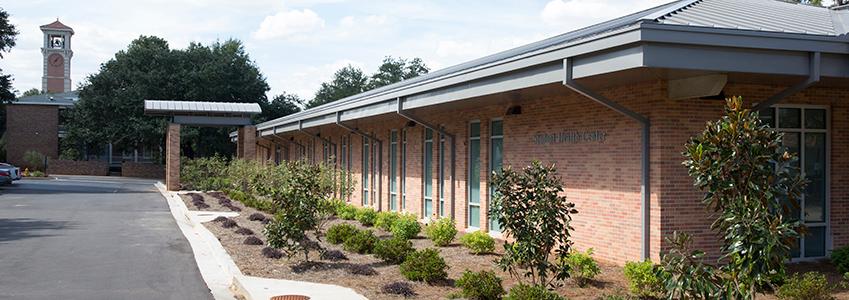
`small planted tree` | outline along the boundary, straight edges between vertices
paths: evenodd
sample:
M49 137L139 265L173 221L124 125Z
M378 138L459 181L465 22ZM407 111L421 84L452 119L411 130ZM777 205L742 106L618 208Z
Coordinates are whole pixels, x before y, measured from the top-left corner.
M571 244L570 237L572 214L578 213L574 204L569 202L563 194L564 188L554 166L544 166L540 161L534 161L531 165L518 172L509 167L499 172L494 172L492 183L495 187L495 197L489 213L496 216L503 229L506 236L512 238L513 242L504 242L504 254L496 263L520 282L529 277L532 284L547 287L569 277L569 268L564 259L569 255ZM553 253L555 259L550 259Z
M269 245L273 247L283 249L289 257L299 252L304 253L304 259L309 261L309 252L313 250L323 251L318 242L309 239L307 232L313 231L317 240L321 237L320 227L324 219L332 213L334 206L329 204L334 187L332 183L324 179L322 166L314 165L299 161L293 161L274 168L271 176L265 177L267 181L263 185L272 202L279 208L274 220L267 225L265 229Z
M677 250L663 260L665 267L670 274L666 290L679 290L679 296L687 298L706 294L699 291L681 291L682 280L693 280L691 276L676 276L680 270L689 270L713 278L719 291L709 297L752 299L759 288L769 285L773 279L783 277L785 273L784 262L789 258L791 249L799 235L800 223L797 216L791 216L806 183L792 165L797 159L795 154L788 153L782 145L783 134L770 129L759 120L758 114L746 109L741 98L737 97L727 100L726 115L717 121L709 122L704 132L690 140L686 145L684 165L694 180L694 185L705 193L702 202L717 217L710 227L720 233L723 243L721 249L723 263L711 275L704 271L712 269L693 262L699 251L682 251L689 243L687 237L678 235L673 243ZM690 266L686 268L679 266L683 262Z

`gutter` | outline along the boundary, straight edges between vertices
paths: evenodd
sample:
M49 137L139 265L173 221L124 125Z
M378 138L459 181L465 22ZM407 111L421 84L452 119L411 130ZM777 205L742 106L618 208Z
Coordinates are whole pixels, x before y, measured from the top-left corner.
M785 89L777 94L770 97L766 100L757 104L753 107L753 111L757 112L762 109L770 107L787 97L797 93L820 81L821 69L821 52L811 52L809 55L809 76L804 80L796 84Z
M642 125L641 152L641 239L642 243L641 250L641 259L645 261L650 259L650 202L651 198L650 163L650 134L651 124L648 117L635 112L585 87L574 81L573 76L573 58L565 58L564 62L565 76L563 85L576 92L610 109L628 117L636 121Z
M396 113L400 116L423 126L449 138L451 147L451 168L450 179L451 185L450 189L451 193L451 202L450 213L452 220L456 220L455 206L456 194L455 188L456 160L456 142L455 135L451 134L441 128L432 125L405 112L403 106L403 98L399 97L397 99L397 108ZM440 185L445 183L440 181Z
M336 125L351 132L361 136L370 140L374 143L377 143L379 151L377 155L376 163L375 163L377 171L377 181L378 185L376 195L377 193L377 211L382 211L382 149L382 141L374 136L351 127L345 124L341 120L341 111L338 112L336 112ZM372 176L372 182L374 182L374 177L376 176ZM374 186L372 184L372 191L374 190ZM372 154L374 154L373 147L372 148ZM372 159L373 163L376 159Z

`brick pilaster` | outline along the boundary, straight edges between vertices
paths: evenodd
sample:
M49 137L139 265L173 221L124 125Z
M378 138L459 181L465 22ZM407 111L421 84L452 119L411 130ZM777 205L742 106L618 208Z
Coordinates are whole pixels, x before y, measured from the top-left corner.
M181 124L171 123L167 126L166 141L166 186L168 190L175 191L180 189L180 136Z
M237 157L240 158L250 160L257 160L256 141L256 126L252 125L248 125L239 128L238 132L237 143Z

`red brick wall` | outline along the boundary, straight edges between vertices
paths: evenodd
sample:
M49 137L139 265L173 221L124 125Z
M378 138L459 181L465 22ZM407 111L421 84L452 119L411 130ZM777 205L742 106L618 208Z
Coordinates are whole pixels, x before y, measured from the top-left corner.
M58 106L48 105L17 105L11 104L6 106L7 114L6 140L7 138L7 161L22 168L29 167L33 167L23 160L24 153L31 150L36 151L50 158L58 158Z
M165 178L165 166L160 164L143 163L127 162L123 162L121 169L121 176L128 177L148 178L161 179Z
M416 110L411 113L432 124L445 126L448 132L456 135L456 222L459 229L466 229L467 197L468 121L481 121L481 230L487 230L486 202L488 187L490 120L502 117L504 128L504 165L520 168L537 159L547 163L555 163L566 187L566 196L577 205L579 212L574 218L573 239L578 249L594 248L598 259L620 263L641 259L640 128L638 123L558 85L554 85L508 95L500 94L447 105ZM724 100L668 100L665 81L653 81L602 90L602 94L630 109L650 117L652 123L651 166L652 186L650 232L651 259L658 262L661 251L669 247L663 239L674 231L686 231L694 236L696 246L714 255L718 252L719 241L709 228L711 219L700 201L702 194L694 188L685 168L681 165L683 145L692 136L702 131L706 122L721 117ZM849 245L849 173L843 171L849 167L849 101L849 90L813 88L790 97L782 103L828 105L831 115L831 224L835 246ZM407 211L422 217L423 190L422 175L424 127L419 125L407 129ZM387 211L389 198L389 133L391 129L402 129L407 120L393 114L346 122L351 126L373 134L383 141L382 209ZM542 145L534 144L534 135L541 133L556 133L564 130L605 131L605 141ZM743 95L749 102L762 100L780 91L782 87L730 84L724 91L729 95ZM357 183L351 203L361 204L362 137L350 133L352 148L352 175ZM303 134L294 133L295 140L311 149L309 157L321 159L321 143ZM333 124L314 129L337 142L347 132ZM438 203L438 141L434 139L434 204ZM506 109L513 105L522 105L522 115L505 116ZM451 200L447 190L446 212L450 214Z
M109 175L109 168L107 162L103 161L76 161L70 160L50 159L48 166L48 174L53 175L81 175L104 176Z

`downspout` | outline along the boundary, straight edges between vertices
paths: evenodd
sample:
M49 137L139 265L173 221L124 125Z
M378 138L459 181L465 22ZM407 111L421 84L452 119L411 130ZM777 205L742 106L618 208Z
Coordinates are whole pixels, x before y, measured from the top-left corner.
M378 162L374 164L377 166L378 172L377 180L378 184L377 199L377 210L381 212L382 208L382 144L381 140L367 133L361 131L357 129L351 127L345 124L341 120L341 111L336 113L336 124L342 128L349 131L366 138L377 144L380 150L378 155L374 155L378 157ZM349 151L351 151L349 144Z
M455 136L436 126L431 125L426 122L406 113L403 107L403 99L399 97L397 100L397 109L396 113L400 116L423 126L445 136L449 137L451 146L451 167L450 180L451 184L450 188L451 192L451 201L450 214L452 219L456 221L455 210L456 195L455 192L455 181L456 159L456 147ZM440 185L445 183L441 182Z
M573 58L566 58L564 61L565 77L563 83L566 87L610 109L628 117L642 124L641 153L641 239L642 243L641 248L641 258L643 261L650 259L650 205L651 193L650 170L650 130L651 126L649 118L645 116L628 109L621 105L585 87L574 81L573 76Z
M813 52L809 54L809 73L807 78L801 82L787 88L777 94L772 96L766 100L755 105L753 111L757 112L762 109L767 108L779 102L789 96L799 92L820 81L821 69L821 52Z

